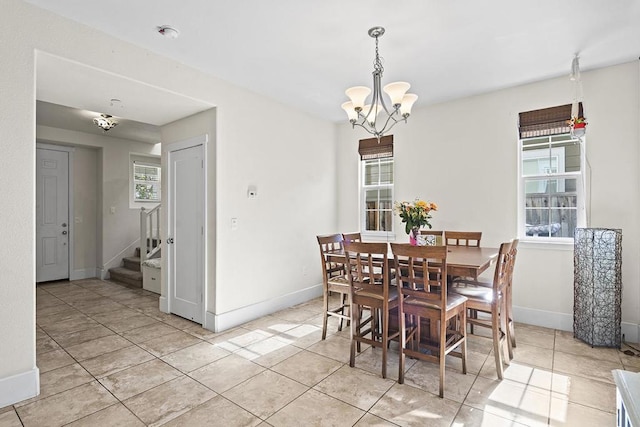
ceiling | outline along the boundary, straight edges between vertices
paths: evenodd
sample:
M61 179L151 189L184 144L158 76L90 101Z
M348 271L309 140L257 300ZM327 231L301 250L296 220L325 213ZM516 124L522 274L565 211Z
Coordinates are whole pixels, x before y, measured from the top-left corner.
M620 0L613 3L597 0L545 0L531 1L495 0L488 2L473 0L444 1L438 0L325 0L318 2L295 0L252 0L230 1L193 0L179 5L173 0L110 0L107 4L82 0L26 0L31 3L157 53L171 58L319 117L335 121L347 119L339 105L346 100L343 89L357 85L370 86L375 43L367 34L368 28L379 25L387 29L380 41L380 54L384 59L383 84L398 80L408 81L419 98L414 108L449 100L569 74L573 55L579 53L582 71L637 60L640 52L640 0ZM122 101L130 108L133 120L162 125L161 111L143 115L133 91L132 97ZM93 91L76 91L78 99L73 101L100 112ZM38 99L55 103L54 97L47 98L48 91L60 82L38 82ZM176 40L163 37L156 32L157 26L173 25L181 34ZM106 91L99 94L103 103L113 96ZM207 106L190 99L202 110ZM62 68L56 76L66 73Z

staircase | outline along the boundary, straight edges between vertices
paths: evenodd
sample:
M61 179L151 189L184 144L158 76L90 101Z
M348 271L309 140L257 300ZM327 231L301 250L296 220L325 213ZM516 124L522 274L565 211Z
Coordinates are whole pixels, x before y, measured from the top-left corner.
M143 280L140 263L140 248L136 248L135 256L131 257L123 257L123 266L109 269L110 279L136 288L142 288Z
M140 213L140 243L144 246L143 259L141 259L141 248L136 248L134 257L123 257L123 266L109 269L110 279L133 287L139 288L143 288L143 275L141 271L141 262L148 259L160 257L160 205L150 210L146 210L143 206Z

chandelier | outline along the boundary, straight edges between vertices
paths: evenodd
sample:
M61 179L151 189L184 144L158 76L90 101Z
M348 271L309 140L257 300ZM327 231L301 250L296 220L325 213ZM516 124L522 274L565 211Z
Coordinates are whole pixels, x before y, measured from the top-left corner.
M370 88L363 86L351 87L344 92L351 99L341 105L346 112L352 127L358 126L375 136L378 140L399 121L406 121L410 115L412 107L418 97L418 95L406 93L410 87L410 83L402 82L396 82L388 84L382 89L390 98L390 107L386 104L381 91L381 79L384 71L378 49L378 38L382 36L386 30L382 27L372 27L368 32L369 36L375 38L375 55L373 75L373 94L371 102L365 105L367 98L371 92Z
M118 122L113 119L111 115L103 114L102 114L98 117L93 118L93 123L95 124L106 132L114 127L118 125Z

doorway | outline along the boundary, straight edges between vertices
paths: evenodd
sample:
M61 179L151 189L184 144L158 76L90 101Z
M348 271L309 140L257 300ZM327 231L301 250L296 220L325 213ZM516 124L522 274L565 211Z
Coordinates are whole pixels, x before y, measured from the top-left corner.
M198 323L202 324L204 319L204 211L205 206L204 159L204 145L207 136L203 136L168 145L168 162L167 180L169 184L167 210L168 214L167 243L168 254L167 269L169 304L170 312Z
M36 282L41 282L66 279L70 278L71 226L69 219L70 205L70 159L73 149L65 147L38 144L36 150Z

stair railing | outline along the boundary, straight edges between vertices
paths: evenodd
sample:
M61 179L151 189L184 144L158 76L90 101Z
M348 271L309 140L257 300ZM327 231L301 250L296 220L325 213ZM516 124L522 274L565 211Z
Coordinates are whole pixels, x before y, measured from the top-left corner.
M148 210L143 207L141 208L140 217L140 258L141 262L151 258L160 250L160 204L152 209Z

